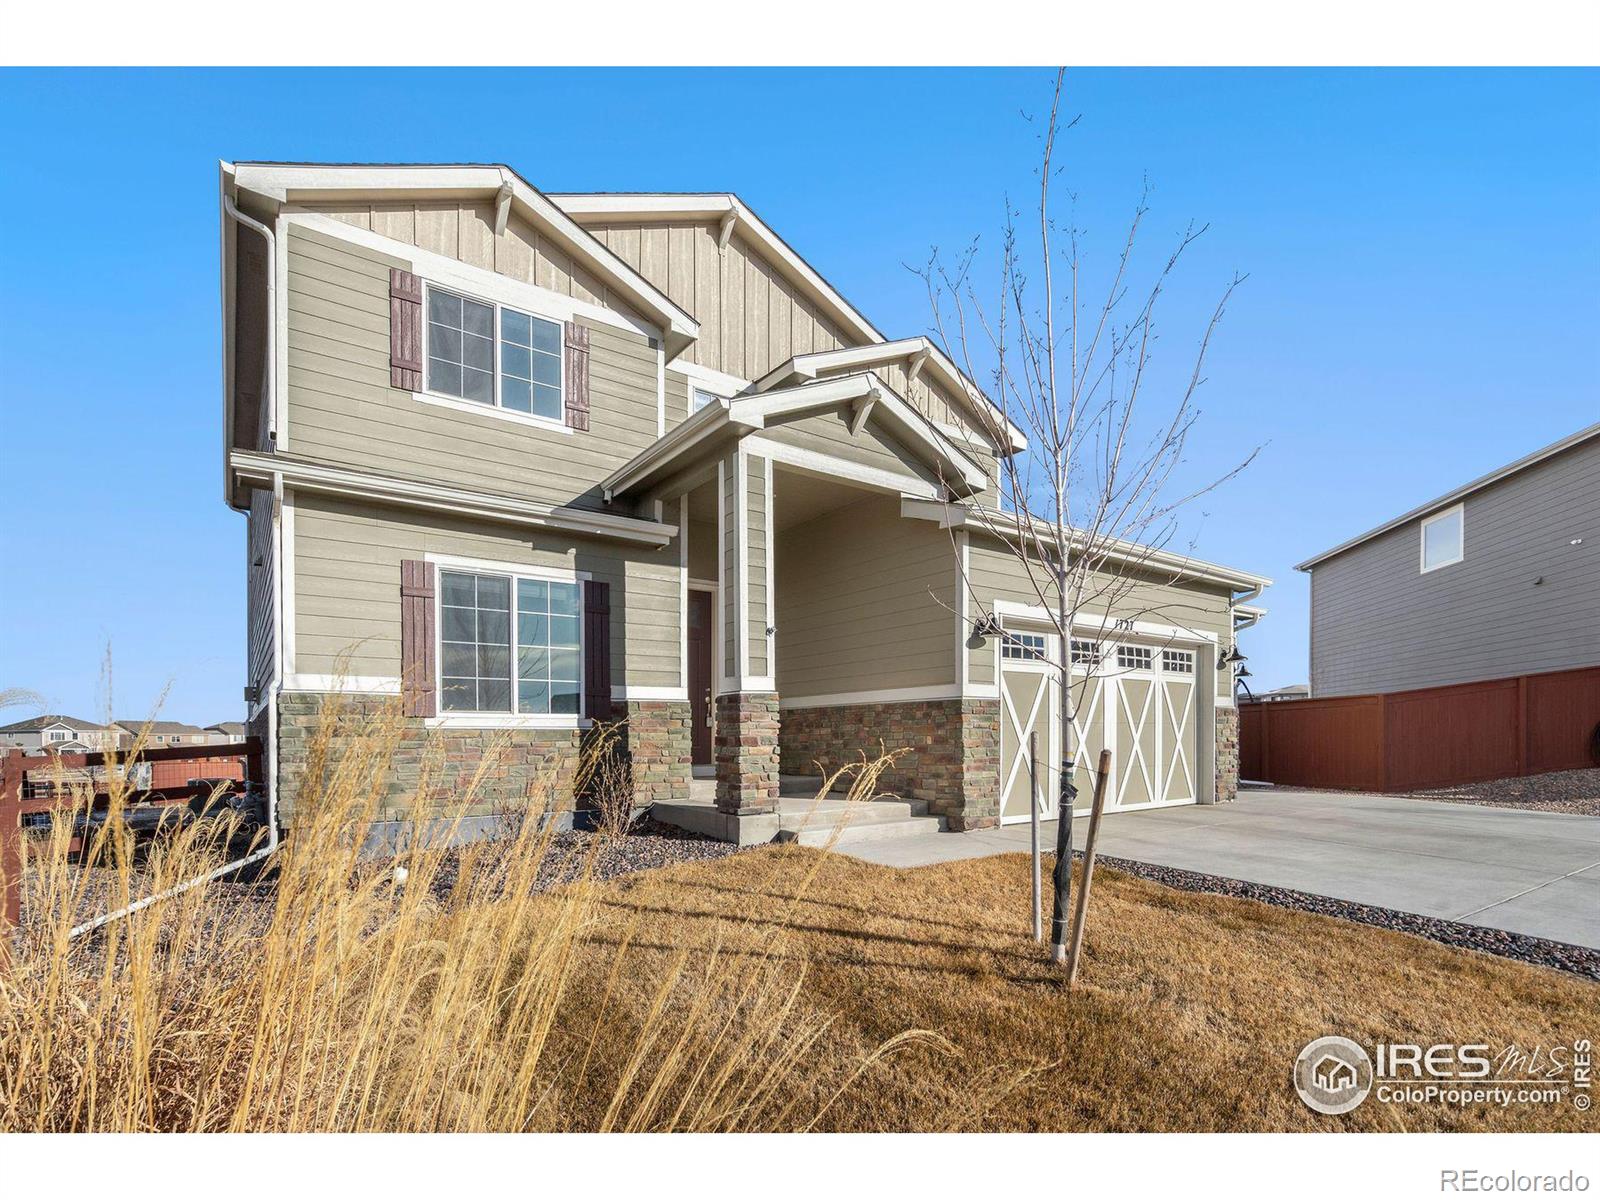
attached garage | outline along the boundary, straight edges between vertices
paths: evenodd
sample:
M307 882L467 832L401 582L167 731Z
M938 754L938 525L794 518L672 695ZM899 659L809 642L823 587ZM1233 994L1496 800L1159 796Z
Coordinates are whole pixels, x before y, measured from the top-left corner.
M1189 631L1174 631L1123 634L1118 641L1073 638L1073 782L1077 788L1076 810L1086 811L1091 804L1095 768L1102 749L1112 750L1112 771L1106 788L1108 812L1209 802L1203 785L1211 779L1210 740L1213 718L1210 683L1215 667L1215 642ZM1036 775L1044 819L1055 816L1060 739L1057 637L1041 624L1013 618L1003 620L1004 634L995 640L1000 699L1000 749L1001 819L1004 824L1029 820L1032 782ZM1039 762L1031 761L1036 746Z

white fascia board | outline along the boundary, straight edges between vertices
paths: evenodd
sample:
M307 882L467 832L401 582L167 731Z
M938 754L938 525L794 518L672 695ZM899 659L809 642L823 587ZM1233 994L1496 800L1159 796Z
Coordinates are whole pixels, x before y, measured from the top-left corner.
M299 491L347 496L504 522L658 547L666 545L677 532L677 525L632 518L401 479L296 460L286 456L234 451L229 461L236 476L246 480L268 480L276 476Z
M631 217L664 220L715 220L734 213L737 231L769 256L794 281L854 336L865 342L882 343L886 338L854 307L738 197L730 193L653 194L603 193L595 194L553 194L547 198L573 216L586 218Z
M924 335L879 344L797 355L772 370L753 385L755 391L770 390L796 379L813 380L825 371L872 366L888 362L909 361L920 355L926 355L925 370L950 392L965 397L980 422L998 424L1004 431L1012 452L1024 451L1028 445L1026 437L956 366L943 351Z
M1241 588L1263 589L1273 584L1271 578L1241 571L1218 564L1122 540L1106 539L1099 549L1109 557L1170 572L1179 577ZM985 509L986 515L975 512L965 503L904 498L901 505L902 517L936 522L941 528L960 528L993 536L1014 532L1018 527L1015 514ZM1051 534L1053 524L1036 519L1034 526L1042 534ZM1075 545L1082 542L1082 534L1074 530L1072 537Z
M662 327L668 359L674 358L699 337L699 323L544 195L509 168L501 165L374 166L301 164L239 164L235 167L237 186L285 204L311 199L336 202L420 196L468 198L478 196L498 201L503 187L510 184L512 205L618 292L619 298L639 310Z
M739 434L761 428L760 418L752 414L734 414L730 400L719 398L682 422L664 437L658 439L615 472L601 481L602 494L608 501L619 494L639 486L674 468L685 455L729 431Z

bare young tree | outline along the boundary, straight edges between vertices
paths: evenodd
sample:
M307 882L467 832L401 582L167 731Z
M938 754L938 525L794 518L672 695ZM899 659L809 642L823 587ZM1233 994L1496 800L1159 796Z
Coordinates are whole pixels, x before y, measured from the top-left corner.
M1148 186L1137 203L1112 267L1098 287L1089 280L1084 235L1071 215L1064 223L1056 217L1057 138L1077 121L1062 122L1065 70L1057 71L1048 120L1044 125L1035 228L1023 235L1019 214L1007 203L997 274L986 290L979 287L977 241L951 263L936 251L915 271L927 285L935 339L971 380L988 379L990 395L1006 423L991 418L996 445L1007 445L1006 422L1028 438L1028 451L998 459L998 504L952 499L971 525L999 541L1019 562L1056 634L1057 653L1049 659L1059 686L1060 806L1065 851L1070 856L1070 784L1076 752L1073 635L1097 645L1108 632L1159 610L1177 627L1194 618L1149 599L1182 577L1189 547L1176 547L1182 508L1245 469L1255 452L1199 486L1176 487L1173 480L1198 413L1195 403L1210 342L1242 277L1235 275L1222 290L1193 352L1192 364L1177 379L1152 369L1158 304L1186 252L1207 230L1190 224L1145 285L1134 285L1135 252L1148 211ZM1088 648L1080 655L1078 697L1096 673L1116 670ZM998 621L979 602L981 630L998 633Z

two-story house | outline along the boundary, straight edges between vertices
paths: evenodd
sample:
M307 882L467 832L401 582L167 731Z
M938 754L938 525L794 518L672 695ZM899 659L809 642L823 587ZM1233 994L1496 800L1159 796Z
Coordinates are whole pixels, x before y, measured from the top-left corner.
M646 800L689 801L707 779L725 837L762 837L776 805L780 773L810 774L886 744L907 750L887 784L962 829L1027 817L1027 735L1056 760L1047 662L1057 656L1033 581L987 530L1001 459L1027 451L1019 429L926 337L889 338L733 194L544 195L504 165L403 166L224 163L221 168L225 500L248 518L250 731L267 739L281 809L293 811L310 731L332 693L359 707L397 696L414 746L441 732L449 779L465 779L497 736L513 747L489 779L486 805L517 800L542 772L569 764L591 722L620 717ZM1229 670L1237 602L1260 592L1265 578L1176 555L1141 549L1117 611L1094 615L1074 653L1084 671L1078 766L1114 747L1120 807L1206 802L1234 792L1236 723ZM396 799L416 783L415 754L396 761ZM982 614L997 615L1005 636L982 637Z
M1316 698L1404 691L1600 665L1600 424L1595 424L1453 490L1297 565L1311 575L1310 649L1311 695Z

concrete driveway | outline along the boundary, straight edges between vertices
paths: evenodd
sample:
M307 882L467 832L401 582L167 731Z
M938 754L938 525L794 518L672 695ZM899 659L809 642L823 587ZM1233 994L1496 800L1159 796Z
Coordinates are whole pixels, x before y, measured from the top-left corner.
M1233 804L1173 808L1107 815L1101 828L1099 852L1113 856L1307 892L1592 947L1600 948L1600 818L1364 795L1273 790L1244 792ZM929 834L861 844L842 851L884 865L909 866L1028 849L1028 826L1017 825L965 834ZM1075 844L1081 849L1087 822L1080 818L1074 828ZM1045 824L1044 844L1054 847L1054 822Z

